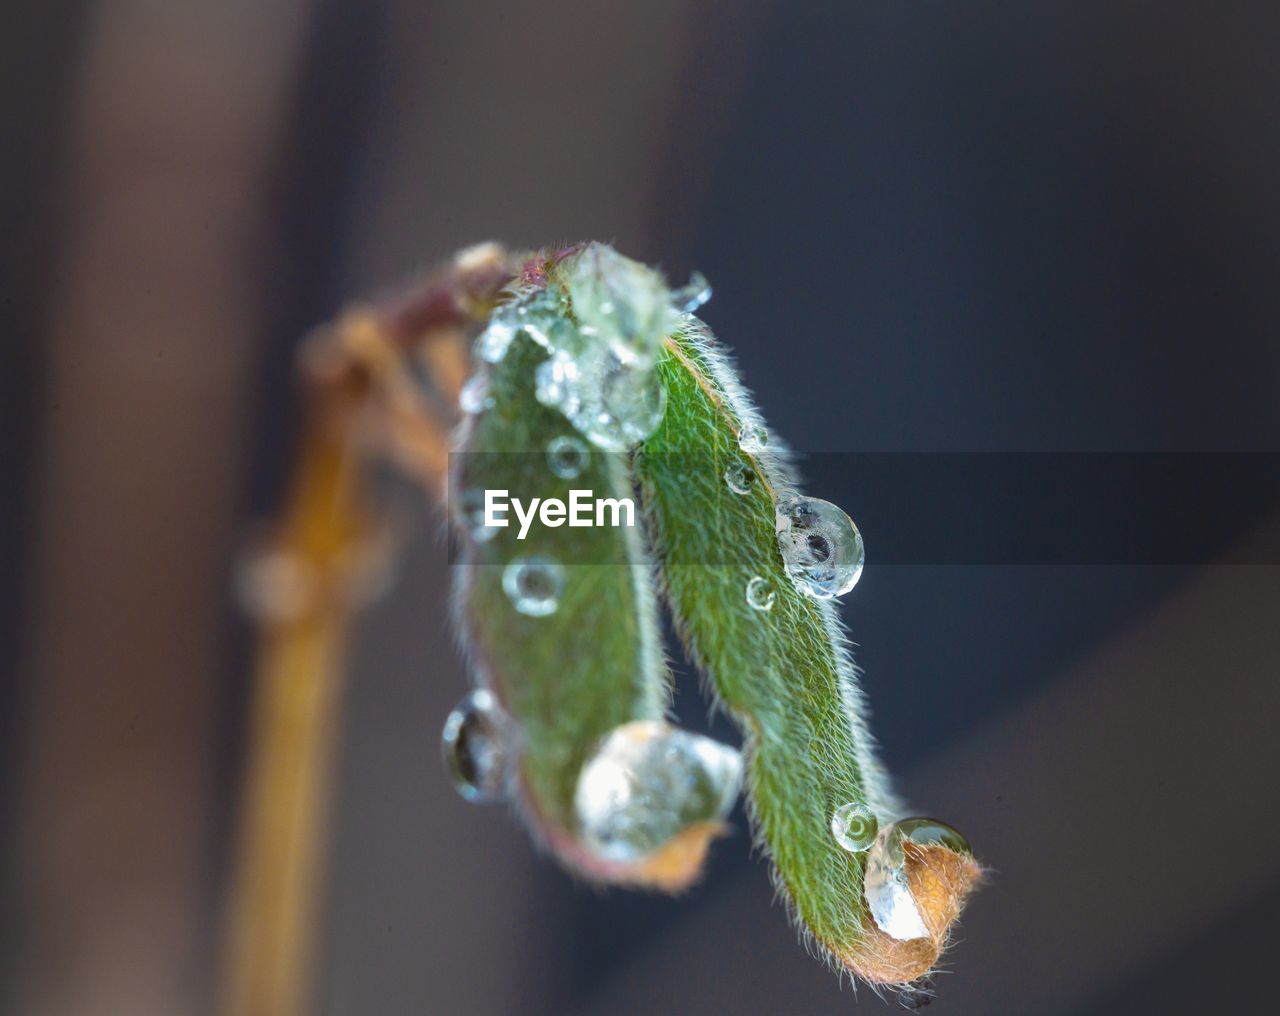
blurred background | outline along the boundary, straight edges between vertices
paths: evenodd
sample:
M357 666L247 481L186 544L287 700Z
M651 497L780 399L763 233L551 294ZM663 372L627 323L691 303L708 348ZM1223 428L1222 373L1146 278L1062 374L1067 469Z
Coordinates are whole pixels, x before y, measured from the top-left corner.
M903 507L822 452L1255 452L1265 474L1280 449L1280 9L1252 2L786 3L768 1L46 0L5 4L1 14L4 1010L22 1014L213 1013L237 809L244 780L252 632L231 603L232 561L256 522L277 505L288 468L297 403L292 358L302 335L348 301L408 277L479 239L525 247L578 238L609 240L678 280L701 268L716 286L709 324L732 346L766 416L802 454L809 491L841 504L863 525L869 567L845 608L886 760L922 812L955 822L994 872L972 902L931 1012L982 1014L1244 1012L1269 1002L1280 903L1280 508L1272 496L1239 500L1210 468L1155 506L1170 554L1140 560L876 562L877 526ZM474 809L458 799L439 765L438 733L467 683L445 627L449 563L437 520L425 506L396 588L359 620L338 734L310 989L316 1013L834 1013L895 1007L864 989L856 995L804 955L740 814L703 881L681 900L577 886L534 850L503 809ZM1042 521L999 491L951 492L912 507L932 541L1037 528ZM1125 506L1102 500L1074 520L1101 533ZM706 711L686 673L677 709L692 724Z

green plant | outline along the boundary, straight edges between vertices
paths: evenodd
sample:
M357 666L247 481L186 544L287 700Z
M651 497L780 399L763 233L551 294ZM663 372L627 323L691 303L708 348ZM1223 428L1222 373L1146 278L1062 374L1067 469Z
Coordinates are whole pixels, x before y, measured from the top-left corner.
M930 819L903 819L874 756L845 639L831 600L851 588L861 569L861 537L839 508L797 494L791 470L714 340L690 312L710 294L701 278L673 293L656 273L596 243L520 257L487 243L467 250L418 284L373 304L352 306L302 346L303 419L289 492L267 540L242 564L239 593L259 629L251 740L227 930L224 1012L285 1014L305 1011L313 953L313 915L325 848L328 772L335 749L346 637L354 612L375 590L396 541L376 507L369 465L387 458L437 498L447 490L462 549L455 611L477 686L445 723L446 756L464 797L513 801L562 864L591 881L677 891L693 882L738 793L744 770L753 823L798 924L833 965L877 984L900 985L904 1006L929 1000L926 976L980 871L960 834ZM687 653L744 732L744 752L668 724L669 677L658 634L660 593L664 593ZM475 495L493 488L545 505L585 488L606 495L592 526L565 526L564 510L513 526L488 525ZM639 492L643 526L619 526L622 501ZM463 411L452 457L447 425Z
M708 294L700 278L674 294L657 273L599 244L585 244L525 258L476 343L476 372L460 393L464 411L450 481L450 506L462 549L456 615L478 686L446 726L446 751L462 793L473 799L512 798L537 836L570 869L592 880L677 890L694 880L745 776L750 814L798 923L833 963L874 983L907 986L928 974L980 869L960 834L934 820L904 819L874 754L852 661L832 598L850 589L861 570L861 538L843 511L798 493L791 470L712 335L691 313ZM743 753L665 722L670 680L658 636L660 596L666 600L687 654L744 733ZM575 488L600 492L617 501L637 494L643 526L569 526L554 511L521 531L485 513L484 491L503 490L530 502L570 501Z

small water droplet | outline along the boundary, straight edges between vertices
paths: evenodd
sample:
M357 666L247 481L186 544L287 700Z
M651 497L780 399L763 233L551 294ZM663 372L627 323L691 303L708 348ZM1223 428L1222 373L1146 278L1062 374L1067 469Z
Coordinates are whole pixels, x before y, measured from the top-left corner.
M909 842L922 846L940 845L972 857L972 851L964 837L953 828L936 820L918 817L905 819L881 828L868 852L864 873L864 896L873 919L879 928L892 937L903 941L925 937L929 934L914 898L908 886L904 843Z
M686 285L671 292L672 305L679 311L683 313L693 313L708 302L712 296L712 287L702 272L694 271Z
M740 431L738 437L739 448L745 453L751 455L757 455L767 447L769 438L767 429L763 425L750 424L743 427Z
M506 304L496 309L486 327L477 338L475 345L476 355L482 360L489 363L499 363L505 356L519 329L518 317L514 305Z
M755 482L755 473L748 463L739 461L728 466L724 474L724 478L727 485L732 492L739 495L745 495L751 490Z
M836 809L831 820L831 827L833 835L842 848L852 853L860 853L870 848L878 831L878 822L873 812L865 805L855 802L849 802Z
M607 735L581 771L574 800L581 841L604 859L632 862L653 852L691 824L723 821L738 796L742 775L742 758L738 749L657 721L635 721L617 728Z
M503 573L503 588L518 612L533 617L549 616L557 610L564 583L563 567L550 558L540 554L515 559L506 566Z
M476 803L493 803L506 797L509 761L506 722L491 693L485 689L477 689L466 696L447 717L442 734L442 751L444 760L458 793L467 800Z
M779 543L786 569L801 591L816 598L825 599L845 594L856 584L863 570L864 548L860 533L847 514L835 505L823 500L800 497L778 503L776 520Z
M251 549L237 562L234 575L234 589L236 600L247 615L261 621L283 623L301 619L314 604L320 582L320 576L315 566L299 554L279 547L268 546Z
M550 442L547 449L548 463L553 474L562 479L573 479L580 475L589 462L590 452L587 446L579 439L569 436L559 436Z
M489 393L490 389L488 373L480 371L475 373L463 384L459 396L459 405L462 412L471 415L477 414L493 405L493 400Z
M771 610L775 601L775 592L768 579L757 575L749 580L746 587L746 598L749 605L756 610L767 611Z
M570 354L562 350L557 350L535 370L535 395L539 402L549 407L557 409L571 421L578 415L581 405L579 390L580 376L579 365Z
M925 977L899 992L898 1001L903 1008L914 1011L925 1007L931 1004L936 996L936 989L932 979Z
M481 544L486 543L499 533L500 527L490 527L485 525L484 501L485 491L480 488L473 488L463 492L456 502L454 512L456 522L463 527L473 542Z

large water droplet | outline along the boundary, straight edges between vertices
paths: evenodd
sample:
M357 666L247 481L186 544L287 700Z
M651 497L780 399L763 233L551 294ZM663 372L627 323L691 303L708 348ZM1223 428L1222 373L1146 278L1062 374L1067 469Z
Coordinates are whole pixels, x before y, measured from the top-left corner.
M741 429L738 436L739 448L745 453L751 455L757 455L767 447L769 438L768 431L764 426L755 424L748 424Z
M458 793L467 800L476 803L491 803L505 798L508 779L509 755L506 722L490 691L479 688L465 697L446 719L442 735L442 754Z
M665 392L657 375L652 369L635 360L628 361L612 349L592 347L575 356L559 349L537 369L535 376L535 395L542 404L558 409L594 445L610 451L627 450L653 433L661 421L665 405Z
M747 462L738 461L729 465L725 470L724 477L726 484L733 493L740 495L745 495L751 490L755 482L755 473Z
M946 824L927 818L908 818L882 828L868 852L864 875L864 895L874 921L881 930L892 937L904 941L929 936L917 903L909 890L905 860L904 843L909 842L922 846L940 845L972 857L971 848L962 835Z
M557 610L564 583L563 568L551 558L541 555L532 555L515 559L506 566L503 573L503 588L517 611L528 616L539 617L550 615Z
M477 414L493 405L493 400L489 395L490 387L488 374L482 371L478 371L469 378L462 386L459 396L459 405L462 412L471 415Z
M582 842L604 859L633 862L653 852L691 824L722 821L738 796L742 774L742 757L737 750L706 737L677 729L659 721L636 721L621 726L606 736L581 772L575 794L575 808Z
M684 286L672 291L671 295L672 305L679 311L683 313L693 313L708 302L712 296L712 287L702 272L694 271L691 275L688 283Z
M760 576L755 576L748 581L746 588L746 598L749 605L756 610L765 611L771 610L775 601L775 592L768 579Z
M967 839L955 828L935 819L924 817L914 817L900 820L895 825L900 843L906 841L922 846L942 845L957 853L972 857L973 851Z
M653 269L621 255L608 245L591 243L563 267L563 280L581 330L595 345L612 350L624 360L636 359L645 368L651 365L662 339L678 325L678 317L671 304L671 296L662 277Z
M573 479L580 475L589 462L590 452L587 446L579 439L569 436L560 436L555 438L548 444L547 453L548 463L553 474L562 479Z
M800 590L815 598L826 599L847 593L858 581L864 565L864 550L862 538L849 516L835 505L823 500L800 497L778 503L776 519L778 539L785 567Z
M873 812L865 805L855 802L849 802L836 809L831 820L831 827L833 835L842 848L852 853L859 853L869 849L874 841L878 831L878 821Z

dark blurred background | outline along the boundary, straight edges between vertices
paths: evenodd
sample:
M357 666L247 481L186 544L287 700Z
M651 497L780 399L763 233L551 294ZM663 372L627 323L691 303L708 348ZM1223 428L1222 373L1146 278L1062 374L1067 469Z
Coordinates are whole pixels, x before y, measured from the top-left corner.
M1272 452L1280 451L1280 61L1280 8L1260 2L870 3L329 0L48 0L3 5L3 75L3 502L3 911L5 1010L23 1014L210 1013L246 731L250 634L227 594L236 547L278 500L293 435L292 354L302 334L352 299L408 277L463 245L494 237L516 246L598 237L681 278L698 267L716 286L705 318L731 346L768 419L801 452ZM1280 811L1276 810L1280 512L1266 500L1232 511L1229 484L1172 492L1159 523L1216 528L1204 551L1141 564L876 564L876 526L900 508L828 455L811 455L807 487L863 522L870 564L846 608L887 762L909 799L966 831L994 875L970 907L932 1011L943 1013L1196 1013L1270 1008L1280 886ZM705 881L680 900L581 888L536 854L513 817L457 799L438 763L438 731L466 681L445 629L448 558L427 511L396 589L360 622L346 692L315 984L318 1013L829 1013L895 1004L844 989L799 947L744 831L718 845ZM1022 504L985 493L993 532L1038 526ZM677 708L693 724L706 713L686 675ZM951 505L940 496L922 516L944 533Z

